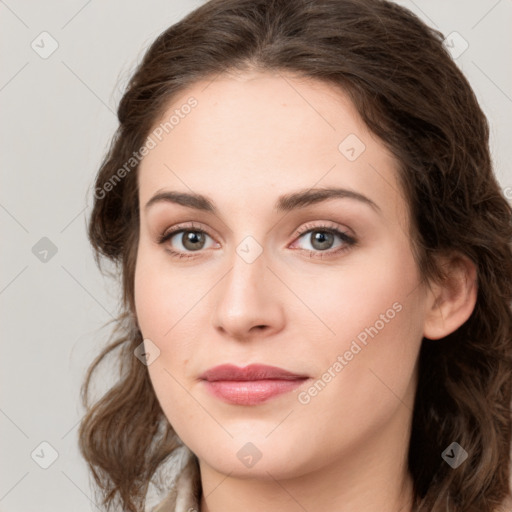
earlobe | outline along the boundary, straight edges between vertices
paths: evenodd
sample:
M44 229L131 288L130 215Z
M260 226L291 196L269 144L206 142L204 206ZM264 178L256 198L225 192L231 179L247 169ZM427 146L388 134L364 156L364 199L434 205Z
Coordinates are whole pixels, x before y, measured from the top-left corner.
M466 256L457 253L445 258L443 265L446 276L444 282L432 284L429 289L426 310L423 336L428 339L440 339L455 331L470 317L475 307L477 296L477 273L475 264Z

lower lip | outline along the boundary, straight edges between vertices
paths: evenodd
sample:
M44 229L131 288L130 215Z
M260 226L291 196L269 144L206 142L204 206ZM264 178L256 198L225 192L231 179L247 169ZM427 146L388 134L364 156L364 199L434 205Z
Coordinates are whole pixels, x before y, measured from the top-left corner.
M204 381L209 392L215 396L229 403L240 405L255 405L266 401L273 397L293 390L300 386L306 379L283 380L281 379L264 379L266 380L246 381Z

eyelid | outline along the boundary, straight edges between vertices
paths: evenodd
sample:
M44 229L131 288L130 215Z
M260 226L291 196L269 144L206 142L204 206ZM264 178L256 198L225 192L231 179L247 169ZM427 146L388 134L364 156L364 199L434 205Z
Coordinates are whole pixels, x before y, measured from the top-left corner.
M330 221L317 221L322 223L321 224L307 223L303 225L294 232L292 236L294 237L299 237L311 231L316 230L320 230L324 229L327 230L331 229L331 230L339 232L342 234L355 241L355 237L349 232L348 228L344 228L337 224Z
M157 241L162 244L164 240L170 236L172 236L181 231L198 231L203 232L209 236L213 239L214 237L210 234L208 229L204 227L193 222L187 222L183 223L180 223L171 227L167 229L161 234L157 234Z

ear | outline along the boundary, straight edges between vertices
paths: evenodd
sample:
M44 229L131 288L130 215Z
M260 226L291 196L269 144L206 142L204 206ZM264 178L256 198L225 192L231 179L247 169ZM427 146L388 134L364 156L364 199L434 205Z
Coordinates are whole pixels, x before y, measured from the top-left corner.
M455 331L469 318L475 307L477 296L477 274L475 264L467 257L459 253L453 253L449 255L442 255L440 263L446 276L441 283L431 283L428 289L427 296L426 310L423 336L428 339L440 339Z

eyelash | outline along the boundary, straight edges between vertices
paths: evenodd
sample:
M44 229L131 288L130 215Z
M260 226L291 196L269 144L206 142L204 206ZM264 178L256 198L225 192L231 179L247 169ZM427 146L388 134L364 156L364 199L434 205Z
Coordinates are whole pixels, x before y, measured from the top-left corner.
M316 250L298 249L307 253L310 258L317 258L322 259L325 254L332 256L343 253L349 250L357 244L357 240L353 237L333 226L325 224L317 225L306 224L303 229L296 231L293 236L299 238L309 233L317 231L329 233L339 237L343 241L345 245L334 250L330 250L322 251ZM161 245L169 240L178 233L183 232L203 233L213 238L204 230L192 224L177 225L170 231L165 231L157 237L157 243ZM195 258L196 254L188 254L177 251L170 248L166 248L172 257L183 259ZM202 252L197 250L197 253Z

